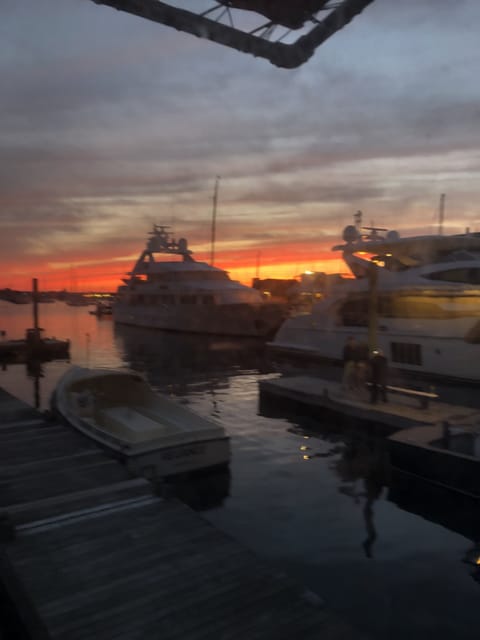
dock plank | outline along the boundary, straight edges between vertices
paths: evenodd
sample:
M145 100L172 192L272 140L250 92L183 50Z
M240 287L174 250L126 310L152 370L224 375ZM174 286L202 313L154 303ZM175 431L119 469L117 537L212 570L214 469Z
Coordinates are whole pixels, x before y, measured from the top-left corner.
M221 637L268 638L292 638L292 633L303 638L310 629L343 628L341 638L359 637L322 609L314 607L305 600L302 587L261 561L231 538L221 533L200 516L181 503L153 498L130 502L130 508L120 509L114 504L108 509L66 517L63 522L53 519L20 527L14 544L7 546L6 554L28 594L50 637L83 640L87 638L108 639L159 637L173 640ZM110 545L108 556L104 557L106 543ZM50 576L49 585L45 585L45 575Z
M0 506L15 526L15 536L4 538L0 546L0 580L31 640L134 640L160 637L164 640L221 640L290 639L352 640L360 635L320 605L313 606L300 585L271 567L230 537L216 529L197 513L177 500L164 500L154 495L151 485L144 479L132 479L125 467L104 453L82 436L49 420L0 389Z

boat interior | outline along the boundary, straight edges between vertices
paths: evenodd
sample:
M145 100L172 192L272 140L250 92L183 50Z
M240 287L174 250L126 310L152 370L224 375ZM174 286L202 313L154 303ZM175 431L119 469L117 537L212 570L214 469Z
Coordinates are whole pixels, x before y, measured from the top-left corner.
M117 374L113 373L94 377L85 377L72 383L68 391L68 400L71 411L93 430L99 430L129 444L140 444L160 439L166 444L209 439L224 437L223 427L191 412L187 409L153 391L141 376L134 374Z

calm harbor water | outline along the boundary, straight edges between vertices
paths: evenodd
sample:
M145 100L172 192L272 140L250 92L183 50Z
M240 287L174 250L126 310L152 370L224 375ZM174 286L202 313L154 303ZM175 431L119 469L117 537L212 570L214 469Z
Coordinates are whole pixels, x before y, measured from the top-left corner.
M464 559L480 540L479 503L407 478L390 470L384 439L352 425L341 425L332 417L321 419L306 415L287 415L259 401L258 380L277 374L277 367L259 342L184 336L117 326L108 318L96 318L84 307L69 307L60 302L40 305L40 322L47 336L71 339L71 363L90 366L131 367L144 372L155 389L170 394L200 413L221 420L232 439L232 460L229 473L208 474L199 482L173 485L171 490L194 507L202 510L204 517L280 569L290 573L323 598L328 606L373 638L418 639L426 637L471 639L479 637L477 609L480 603L480 576ZM41 372L29 370L25 365L13 365L0 372L0 386L30 404L46 409L58 378L71 364L67 362L57 361L43 364ZM23 337L25 329L32 324L30 306L0 302L0 330L7 331L7 338Z

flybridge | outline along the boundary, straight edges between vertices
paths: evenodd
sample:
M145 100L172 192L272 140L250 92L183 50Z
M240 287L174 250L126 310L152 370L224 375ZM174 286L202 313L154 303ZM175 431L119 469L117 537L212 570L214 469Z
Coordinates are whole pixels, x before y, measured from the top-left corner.
M107 5L117 9L235 49L242 52L267 59L275 66L286 68L296 68L306 62L320 45L345 26L374 0L198 0L187 4L196 6L196 12L180 7L184 2L172 0L168 3L157 0L91 0L97 4ZM251 24L253 16L257 18L256 24ZM292 40L292 31L299 32L294 35Z
M168 226L153 224L153 230L148 234L152 236L147 243L147 249L145 253L150 254L157 252L160 253L167 253L181 255L185 258L189 257L192 253L192 251L188 249L188 244L186 238L180 238L177 242L173 237L171 232L167 231L169 228Z

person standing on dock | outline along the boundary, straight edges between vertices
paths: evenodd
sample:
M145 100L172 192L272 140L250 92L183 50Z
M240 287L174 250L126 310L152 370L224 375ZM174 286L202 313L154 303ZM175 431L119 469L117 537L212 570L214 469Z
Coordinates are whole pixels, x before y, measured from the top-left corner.
M342 389L347 390L354 390L357 386L356 369L358 358L358 346L354 336L349 336L346 341L343 351L343 366Z
M376 403L379 395L383 402L387 402L387 396L386 391L388 364L387 359L381 350L377 349L372 352L372 356L370 360L370 368L371 384L370 388L371 392L370 403L375 404Z
M364 391L367 387L367 383L369 375L369 348L367 342L360 342L357 344L356 363L356 372L355 376L356 380L356 386L359 391Z

